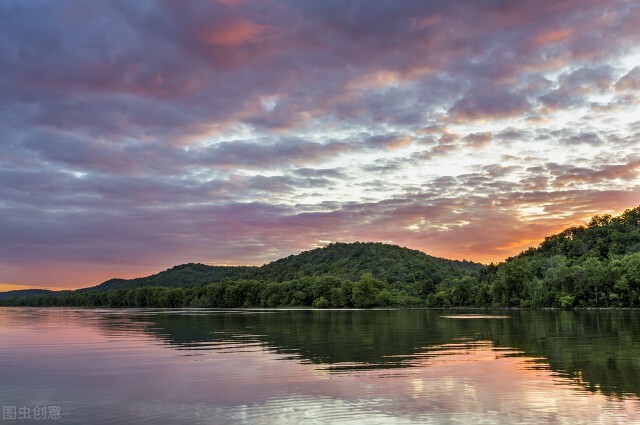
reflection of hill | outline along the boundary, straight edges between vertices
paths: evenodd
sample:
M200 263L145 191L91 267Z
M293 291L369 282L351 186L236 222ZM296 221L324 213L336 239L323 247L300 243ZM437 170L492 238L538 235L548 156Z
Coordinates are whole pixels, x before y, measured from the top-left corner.
M607 395L618 396L633 394L640 395L640 315L631 311L508 311L509 319L451 319L440 317L448 313L434 310L326 311L300 310L262 312L218 312L211 314L189 312L184 314L165 313L133 315L128 318L136 322L143 322L145 331L172 345L187 349L206 349L207 344L214 345L223 342L262 343L275 352L298 355L313 363L325 364L332 368L355 363L363 366L384 368L410 366L419 355L446 344L463 341L492 341L496 346L515 349L522 352L525 357L544 357L551 369L563 375L573 377L582 386L592 391L599 389Z

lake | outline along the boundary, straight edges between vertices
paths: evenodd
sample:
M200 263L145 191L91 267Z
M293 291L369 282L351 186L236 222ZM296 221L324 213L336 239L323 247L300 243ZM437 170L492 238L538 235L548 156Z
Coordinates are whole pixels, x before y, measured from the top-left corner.
M135 424L271 424L286 423L513 424L640 423L640 311L385 310L262 310L66 309L0 308L0 402L4 423Z

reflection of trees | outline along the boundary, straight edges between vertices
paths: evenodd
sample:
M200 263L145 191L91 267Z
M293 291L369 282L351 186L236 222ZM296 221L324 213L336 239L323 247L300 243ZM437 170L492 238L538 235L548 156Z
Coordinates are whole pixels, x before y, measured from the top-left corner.
M621 397L631 394L640 395L640 315L634 311L569 311L527 312L523 311L518 314L518 320L492 323L492 338L496 345L512 347L522 351L528 356L545 358L553 370L579 380L583 386L592 391L599 390L607 395Z
M452 313L435 310L390 310L348 311L287 310L263 312L227 312L211 314L142 313L129 316L128 320L141 324L145 332L154 335L170 345L186 349L206 349L208 344L215 345L223 342L260 343L274 352L297 355L312 363L325 364L332 368L347 364L383 368L412 366L418 356L445 344L463 341L492 341L496 346L512 348L521 352L524 357L544 357L552 370L573 378L584 387L592 391L599 389L605 394L618 397L631 394L640 395L640 314L630 311L508 311L509 319L449 319L440 317Z

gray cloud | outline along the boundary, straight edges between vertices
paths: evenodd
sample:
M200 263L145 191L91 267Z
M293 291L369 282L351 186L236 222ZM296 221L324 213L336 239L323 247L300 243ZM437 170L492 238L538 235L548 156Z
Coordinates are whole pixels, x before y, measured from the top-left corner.
M42 269L84 270L74 277L50 272L52 284L75 286L83 282L88 263L108 274L108 264L130 275L182 261L260 263L330 240L385 240L442 255L486 259L504 258L562 225L603 209L614 210L637 204L638 124L618 125L638 108L638 68L623 70L624 56L638 49L639 5L634 2L568 1L542 0L534 2L348 1L185 2L144 0L133 2L34 1L0 2L0 271L0 282L19 283L32 264L43 264ZM529 222L522 212L532 204L546 213ZM566 124L553 114L569 114Z

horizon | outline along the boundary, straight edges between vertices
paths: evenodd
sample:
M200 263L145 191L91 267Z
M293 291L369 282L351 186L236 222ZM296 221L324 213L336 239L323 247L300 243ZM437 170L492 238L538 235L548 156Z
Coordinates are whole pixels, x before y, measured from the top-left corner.
M0 147L0 289L78 289L118 276L126 279L147 276L188 261L214 265L258 265L337 241L378 241L415 249L432 256L483 263L498 262L539 244L544 238L603 214L617 215L640 203L640 3L618 0L510 2L378 1L312 2L221 0L179 3L151 0L132 2L35 1L0 2L0 121L3 125Z

